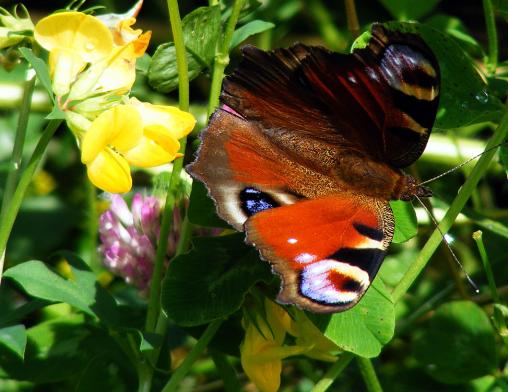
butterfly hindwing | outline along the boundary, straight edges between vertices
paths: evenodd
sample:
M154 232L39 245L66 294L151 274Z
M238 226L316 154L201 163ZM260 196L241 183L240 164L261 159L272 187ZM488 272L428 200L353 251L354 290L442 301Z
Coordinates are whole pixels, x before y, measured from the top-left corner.
M279 302L295 304L305 309L315 312L335 312L347 309L355 305L364 294L377 273L393 235L393 217L389 204L385 201L344 194L303 201L294 204L266 210L259 213L248 219L245 225L248 241L257 247L264 258L270 261L274 270L282 277L282 288L278 298Z

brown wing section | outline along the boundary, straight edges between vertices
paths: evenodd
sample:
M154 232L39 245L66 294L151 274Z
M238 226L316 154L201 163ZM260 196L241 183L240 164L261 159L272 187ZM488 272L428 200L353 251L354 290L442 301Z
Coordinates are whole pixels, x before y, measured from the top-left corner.
M248 120L259 121L275 142L279 140L282 147L288 150L287 133L294 133L301 137L344 148L359 155L385 162L396 167L404 167L414 162L424 150L437 112L439 93L439 68L436 59L425 43L417 35L388 31L380 25L373 25L371 41L367 48L357 50L351 55L336 54L319 47L308 47L300 43L288 49L278 49L267 53L247 45L243 50L244 57L238 69L225 82L221 100Z

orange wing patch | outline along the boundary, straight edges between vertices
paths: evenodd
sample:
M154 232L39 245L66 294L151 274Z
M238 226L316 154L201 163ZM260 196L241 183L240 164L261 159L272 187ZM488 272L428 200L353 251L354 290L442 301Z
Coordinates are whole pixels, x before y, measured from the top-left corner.
M335 312L349 308L358 302L367 289L378 270L392 236L393 217L386 201L348 194L303 201L297 203L263 211L251 217L246 223L247 239L259 249L263 257L272 263L273 269L280 275L283 282L282 289L278 299L283 302L296 304L305 309L315 312Z
M372 209L364 209L358 208L358 200L352 197L333 196L325 198L310 200L291 205L265 211L253 219L250 227L258 233L258 240L273 249L275 257L291 260L294 268L299 268L307 262L322 259L332 254L342 247L353 248L362 247L363 243L369 243L373 241L358 232L353 226L353 222L358 222L368 227L379 228L379 221L377 215Z
M252 136L247 134L241 130L233 130L229 139L225 144L226 151L228 156L230 167L234 175L235 180L249 184L254 184L264 186L283 186L287 183L280 174L280 169L274 172L274 162L268 158L273 155L272 149L260 140L256 141Z

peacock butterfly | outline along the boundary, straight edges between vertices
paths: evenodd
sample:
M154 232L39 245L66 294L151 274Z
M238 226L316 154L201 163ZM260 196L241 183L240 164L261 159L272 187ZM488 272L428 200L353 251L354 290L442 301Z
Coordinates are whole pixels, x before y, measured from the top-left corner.
M417 35L387 30L383 25L374 24L368 46L347 55L330 52L323 48L297 44L288 49L278 49L268 52L249 46L242 48L243 58L237 70L224 81L221 97L221 106L211 117L208 127L202 134L202 142L196 161L187 167L190 173L205 184L216 204L219 215L237 229L246 232L246 241L256 247L283 281L278 300L283 303L295 304L304 309L322 313L343 311L355 305L366 291L378 271L393 236L394 222L389 200L411 201L415 196L428 197L432 193L400 170L416 161L425 148L437 112L440 81L438 62L429 47Z

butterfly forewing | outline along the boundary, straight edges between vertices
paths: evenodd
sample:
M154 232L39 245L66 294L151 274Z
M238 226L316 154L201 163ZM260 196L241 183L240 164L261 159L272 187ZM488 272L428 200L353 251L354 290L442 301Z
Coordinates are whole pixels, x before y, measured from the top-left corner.
M404 167L414 162L424 151L437 110L439 98L439 66L433 54L424 42L415 35L389 31L378 25L374 25L370 43L366 48L355 50L352 55L333 53L321 47L310 47L300 44L288 49L278 49L267 53L252 47L244 48L244 58L239 69L225 82L222 100L250 120L260 121L271 135L285 130L347 148L361 149L363 154L397 167Z

